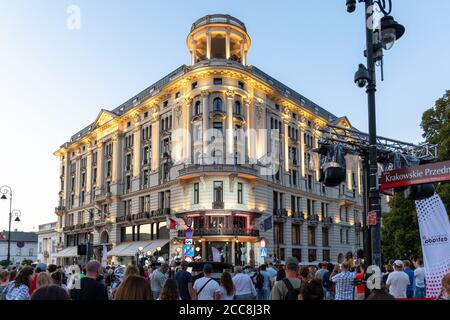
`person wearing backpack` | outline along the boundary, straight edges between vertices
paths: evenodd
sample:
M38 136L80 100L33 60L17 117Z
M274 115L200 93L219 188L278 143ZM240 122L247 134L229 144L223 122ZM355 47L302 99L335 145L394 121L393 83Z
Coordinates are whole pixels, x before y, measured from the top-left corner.
M257 300L269 300L270 294L271 281L271 277L269 273L266 269L267 269L267 266L263 263L260 267L259 271L256 273L255 278L255 286L257 293Z
M286 263L284 267L286 273L286 277L282 280L276 282L273 287L270 298L270 300L298 300L300 292L301 282L297 277L298 267L298 260L294 257L289 257L286 259Z

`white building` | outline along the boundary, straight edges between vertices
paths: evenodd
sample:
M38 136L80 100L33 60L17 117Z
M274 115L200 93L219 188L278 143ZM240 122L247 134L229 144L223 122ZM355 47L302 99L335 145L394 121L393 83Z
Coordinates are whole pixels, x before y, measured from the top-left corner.
M37 257L37 234L33 232L21 232L16 230L11 232L10 253L10 259L13 264L20 264L24 260L30 260L35 261ZM6 260L8 252L8 231L3 231L0 235L0 260Z
M46 264L56 264L57 262L56 256L57 250L57 246L59 238L59 234L56 229L57 225L57 222L50 223L39 225L38 238L38 248L37 261L42 262Z

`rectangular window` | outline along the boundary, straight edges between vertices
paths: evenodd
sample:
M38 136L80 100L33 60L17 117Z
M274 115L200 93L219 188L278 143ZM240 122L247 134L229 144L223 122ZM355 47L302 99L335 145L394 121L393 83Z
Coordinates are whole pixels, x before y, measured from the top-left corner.
M274 223L274 235L276 243L280 244L284 244L284 224L282 223Z
M323 261L325 261L329 262L330 260L330 250L328 249L324 249L323 252Z
M308 226L308 245L310 246L314 246L316 245L315 232L315 227L313 226Z
M130 191L131 187L131 177L132 176L128 175L126 177L126 190L129 191Z
M328 247L329 245L329 229L327 228L322 228L322 244L324 247Z
M223 135L223 123L221 122L213 122L213 131L214 135L221 136Z
M295 245L299 245L301 244L300 231L300 225L296 224L293 224L292 227L292 244Z
M199 183L194 183L194 204L198 204L199 202Z
M296 212L297 211L296 206L295 196L291 195L291 209L292 213Z
M214 181L214 192L213 196L214 198L214 202L223 202L223 182L221 181Z
M344 230L340 229L340 242L341 244L344 243L343 235L343 231Z
M239 204L243 204L243 185L242 183L238 183L238 202Z
M309 262L313 262L317 261L317 250L315 249L308 249L308 260Z
M302 257L301 250L300 248L296 248L294 249L293 247L292 252L292 256L296 258L300 262L302 261Z
M213 80L213 84L216 85L221 85L223 83L222 78L214 78Z
M245 85L244 82L240 81L238 81L238 86L240 89L244 89Z
M273 194L273 208L274 210L279 209L278 202L278 192L274 191Z

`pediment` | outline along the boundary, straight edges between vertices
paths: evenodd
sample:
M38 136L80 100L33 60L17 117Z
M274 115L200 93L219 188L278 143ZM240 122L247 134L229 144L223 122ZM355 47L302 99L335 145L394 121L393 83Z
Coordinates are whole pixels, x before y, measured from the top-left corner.
M338 126L349 129L354 129L350 122L346 116L344 116L335 120L332 124Z
M108 110L102 109L99 113L95 121L94 122L94 128L97 128L102 126L112 120L116 118L118 116Z

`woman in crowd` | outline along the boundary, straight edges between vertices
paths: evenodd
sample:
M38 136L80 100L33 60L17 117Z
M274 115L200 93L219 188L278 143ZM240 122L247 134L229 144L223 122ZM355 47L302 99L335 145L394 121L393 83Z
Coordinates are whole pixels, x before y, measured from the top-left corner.
M312 279L311 281L307 281L303 283L300 289L299 300L312 301L317 301L324 300L324 290L322 285L322 281L318 279Z
M34 271L32 267L27 266L20 270L15 280L8 285L6 296L6 300L29 300L30 298L28 291L33 277Z
M157 300L181 300L177 283L175 279L171 278L170 278L165 281L163 288L161 290L160 296Z
M53 282L53 284L62 288L68 292L67 286L62 283L63 279L63 275L61 271L56 271L51 274L52 284Z
M306 282L310 280L310 268L305 266L300 269L299 279L303 282Z
M50 285L53 283L52 279L48 273L46 272L40 272L37 277L36 284L36 288L40 288L41 287Z
M9 282L9 277L10 275L8 271L6 270L0 270L0 300L4 300L4 296L6 295L6 290L8 286Z
M119 285L114 295L114 300L151 300L152 298L150 287L147 280L142 277L138 275L129 275L128 277L124 277L124 281Z
M61 287L57 285L46 285L44 286L38 287L34 292L31 297L31 300L70 300L70 297L66 290L65 290ZM58 271L54 272L52 273L58 273L56 272Z
M140 275L140 272L138 268L134 265L130 264L131 265L128 265L125 271L124 278L126 278L131 275L138 276Z
M286 279L286 274L284 268L280 268L277 272L276 278L275 281L280 281L284 279L285 277Z
M363 282L365 274L365 269L364 264L360 264L362 265L357 266L356 270L355 281L356 285L355 286L355 300L365 300L365 285Z
M230 273L226 272L224 272L221 277L220 282L220 286L219 290L215 292L215 297L214 295L215 300L234 300L235 292L235 288Z

